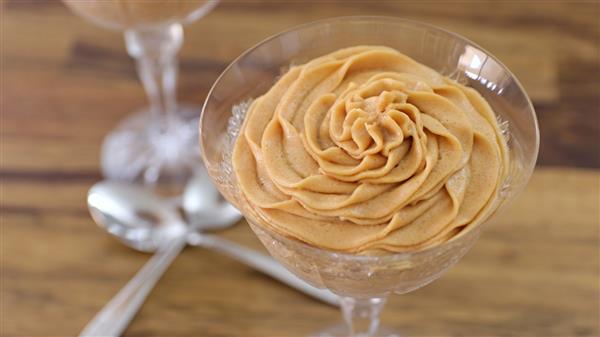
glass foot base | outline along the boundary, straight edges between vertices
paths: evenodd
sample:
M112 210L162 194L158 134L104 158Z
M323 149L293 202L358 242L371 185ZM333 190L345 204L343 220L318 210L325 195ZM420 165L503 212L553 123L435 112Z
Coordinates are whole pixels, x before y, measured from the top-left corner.
M126 118L110 133L106 137L102 146L101 160L102 172L106 178L160 187L161 189L170 190L176 193L182 189L184 185L201 164L198 140L198 120L201 108L197 106L181 105L175 113L169 114L168 120L156 121L147 109L141 110Z
M310 337L405 337L392 330L385 327L379 327L376 333L372 335L351 334L348 328L345 324L340 324L328 328L319 332L310 335Z

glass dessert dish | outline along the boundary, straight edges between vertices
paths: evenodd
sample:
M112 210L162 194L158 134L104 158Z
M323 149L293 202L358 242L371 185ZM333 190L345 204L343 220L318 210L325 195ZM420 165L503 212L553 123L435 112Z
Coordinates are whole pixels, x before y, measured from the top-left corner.
M508 147L509 165L507 174L500 186L491 214L504 207L524 188L534 169L539 143L539 133L534 109L527 95L514 75L492 55L467 39L434 26L402 19L381 17L343 17L314 22L292 29L269 38L245 52L226 69L213 86L205 103L200 122L200 144L204 161L210 175L225 198L241 210L255 233L271 254L291 271L312 285L328 289L341 296L341 308L345 323L316 334L314 336L394 336L390 331L379 328L379 315L389 295L407 293L425 285L439 277L471 249L481 232L481 224L442 243L414 251L365 254L353 254L320 248L281 234L273 230L264 216L250 204L239 186L232 162L232 151L251 101L267 92L289 67L300 64L342 48L363 45L377 45L390 47L458 82L473 88L485 98L495 112Z
M201 109L197 106L177 103L176 94L177 70L177 54L183 42L183 23L188 23L205 15L215 7L219 0L160 0L156 1L110 0L64 0L64 3L80 16L104 28L123 31L128 54L135 59L139 76L149 99L149 107L140 110L124 119L117 128L106 136L102 147L101 160L102 172L107 178L138 182L150 185L161 184L165 191L177 192L194 172L194 168L201 164L197 143L197 121Z

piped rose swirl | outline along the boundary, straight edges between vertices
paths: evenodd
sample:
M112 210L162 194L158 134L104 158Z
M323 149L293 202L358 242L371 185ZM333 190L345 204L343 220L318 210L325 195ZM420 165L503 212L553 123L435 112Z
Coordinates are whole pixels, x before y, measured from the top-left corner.
M235 145L232 161L238 182L248 204L262 220L260 224L278 233L321 248L351 253L379 250L395 252L418 250L444 242L481 222L494 208L501 183L506 175L508 164L507 147L491 107L476 91L447 78L391 48L379 46L358 46L339 50L290 69L268 92L254 101L250 107Z

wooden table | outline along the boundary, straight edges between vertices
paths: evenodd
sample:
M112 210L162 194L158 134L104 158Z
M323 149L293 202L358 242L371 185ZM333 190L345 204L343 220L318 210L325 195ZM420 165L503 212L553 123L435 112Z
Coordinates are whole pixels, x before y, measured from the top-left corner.
M403 16L433 23L467 36L497 55L521 79L536 105L542 132L541 164L524 194L490 226L474 249L439 281L413 293L391 298L382 320L406 336L599 336L599 290L600 160L599 65L600 5L596 2L573 4L554 2L505 3L494 2L432 3L394 2L293 4L226 1L208 17L186 28L186 44L182 51L181 99L201 103L209 87L228 62L259 40L293 25L331 16L362 14ZM132 276L149 256L129 250L95 226L85 207L85 192L99 177L98 158L102 137L126 114L144 104L145 97L118 34L97 28L72 15L59 1L1 1L2 52L1 121L1 253L0 336L73 336ZM200 249L187 248L165 275L127 331L125 336L302 336L339 320L338 311L304 296L226 257ZM260 247L244 222L222 235L253 247Z

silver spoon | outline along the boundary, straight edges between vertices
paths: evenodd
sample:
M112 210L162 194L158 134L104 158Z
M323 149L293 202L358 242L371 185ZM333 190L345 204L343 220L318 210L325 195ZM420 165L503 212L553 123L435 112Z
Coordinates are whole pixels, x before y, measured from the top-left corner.
M181 205L185 213L185 218L190 226L202 230L221 230L231 226L233 224L227 220L229 217L237 213L238 219L242 217L237 209L222 198L220 193L213 184L207 172L203 167L199 167L184 189ZM228 217L222 216L227 213Z
M93 186L88 193L88 205L93 218L102 227L129 246L142 251L156 251L155 255L144 265L136 275L94 318L84 329L79 336L120 336L139 309L151 290L170 264L188 242L200 246L221 252L261 271L307 294L332 305L337 305L338 297L331 292L313 287L298 278L271 258L265 255L238 245L213 235L203 234L185 224L173 207L150 191L131 185L114 182L100 182ZM221 205L213 215L219 217L214 221L229 225L239 219L238 210L227 208L233 206ZM197 217L194 226L200 228L207 225L212 219Z

